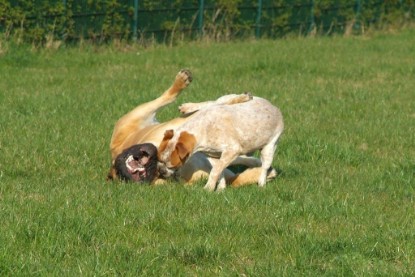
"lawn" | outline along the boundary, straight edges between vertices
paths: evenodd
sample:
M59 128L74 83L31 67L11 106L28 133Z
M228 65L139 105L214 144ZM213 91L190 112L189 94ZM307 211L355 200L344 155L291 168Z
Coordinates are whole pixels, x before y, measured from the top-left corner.
M221 43L205 42L183 43L174 47L154 46L146 48L117 45L98 47L86 45L39 50L3 42L0 48L0 275L63 275L224 276L247 275L252 276L415 275L415 29L400 32L351 37L298 38ZM177 108L180 103L211 100L227 93L249 92L268 99L282 110L286 127L273 162L280 175L261 190L256 185L235 189L230 188L221 193L209 193L203 190L204 181L191 186L173 182L155 187L105 182L110 163L109 144L113 126L117 119L138 104L152 99L168 88L180 68L189 68L194 74L193 82L176 103L163 110L158 119L165 120L178 116Z

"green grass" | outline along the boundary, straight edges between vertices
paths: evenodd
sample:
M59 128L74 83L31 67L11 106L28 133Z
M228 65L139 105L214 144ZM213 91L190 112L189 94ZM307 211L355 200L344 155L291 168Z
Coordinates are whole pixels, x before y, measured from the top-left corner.
M252 276L415 275L415 124L415 31L408 30L395 34L380 34L370 37L296 39L223 43L192 43L171 48L156 46L151 48L120 51L114 47L100 48L84 47L65 49L35 51L3 43L0 67L0 275L169 275L212 276L247 275ZM109 165L109 142L114 122L137 104L154 98L167 88L180 68L190 68L194 74L194 82L181 96L177 104L163 110L159 119L164 120L178 115L177 106L183 102L211 100L227 93L250 91L271 101L280 107L284 115L286 128L273 164L281 173L263 189L252 186L210 194L203 190L203 181L189 188L176 182L168 186L154 187L104 182Z

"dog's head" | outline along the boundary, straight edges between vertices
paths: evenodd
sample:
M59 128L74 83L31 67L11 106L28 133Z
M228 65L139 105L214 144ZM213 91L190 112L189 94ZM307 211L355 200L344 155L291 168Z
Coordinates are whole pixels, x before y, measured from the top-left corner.
M134 145L126 149L120 154L116 157L109 173L107 179L111 180L119 178L124 181L130 181L140 183L151 183L157 176L157 149L154 145L149 143L141 144Z
M194 136L186 131L182 131L178 136L175 136L173 130L167 130L164 135L164 137L159 147L159 153L158 157L160 162L164 164L169 169L175 170L182 166L187 160L191 155L196 144L196 140Z

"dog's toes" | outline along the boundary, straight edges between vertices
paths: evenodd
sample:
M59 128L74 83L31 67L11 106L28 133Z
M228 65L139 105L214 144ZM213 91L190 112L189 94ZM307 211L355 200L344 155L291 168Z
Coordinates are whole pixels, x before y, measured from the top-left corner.
M270 168L267 173L267 180L271 180L276 178L278 173L277 172L274 168Z
M180 86L181 88L185 88L186 87L191 83L193 78L191 73L190 71L186 69L183 69L177 74L176 79L176 84Z
M214 185L213 187L208 184L207 183L204 187L205 190L211 192L213 192L215 189Z
M185 104L183 104L178 107L180 113L183 114L187 114L188 108Z
M186 69L181 69L179 73L186 75L188 80L189 80L190 83L192 80L192 72L191 74L190 70Z
M251 92L246 92L244 93L250 101L251 100L253 99L253 96Z
M180 113L184 115L192 113L196 111L197 111L197 109L193 103L185 103L181 105L180 105L178 109L179 109Z

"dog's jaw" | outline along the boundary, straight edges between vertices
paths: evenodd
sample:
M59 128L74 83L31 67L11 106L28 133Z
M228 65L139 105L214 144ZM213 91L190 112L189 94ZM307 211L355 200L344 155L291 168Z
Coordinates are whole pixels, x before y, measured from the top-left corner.
M123 180L127 181L131 181L139 183L151 183L157 176L157 148L153 145L149 143L144 144L140 144L134 145L124 150L115 160L112 168L110 174L111 174L110 179L116 179L113 177L118 177Z

